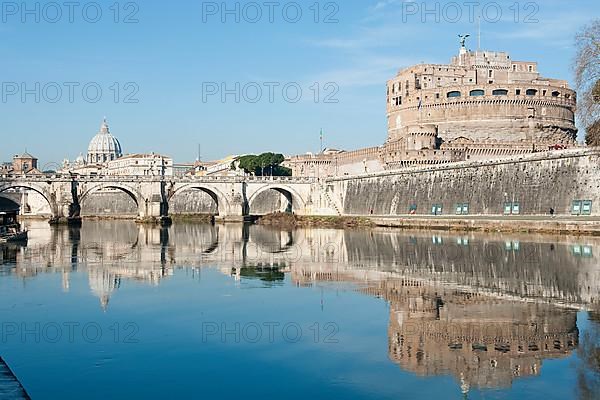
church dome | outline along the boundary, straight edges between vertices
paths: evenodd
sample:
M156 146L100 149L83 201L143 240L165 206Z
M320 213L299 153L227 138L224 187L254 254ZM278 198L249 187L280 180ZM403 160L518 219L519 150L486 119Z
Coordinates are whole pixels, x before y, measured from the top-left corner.
M87 159L88 163L103 163L122 157L122 151L120 143L110 132L105 118L99 131L90 142L88 149Z

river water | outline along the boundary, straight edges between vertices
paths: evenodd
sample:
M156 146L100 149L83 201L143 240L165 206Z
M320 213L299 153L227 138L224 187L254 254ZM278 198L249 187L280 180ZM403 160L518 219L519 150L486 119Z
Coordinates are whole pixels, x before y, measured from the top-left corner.
M370 399L497 398L535 399L600 398L600 238L478 234L372 229L368 230L302 229L288 231L258 226L177 223L168 228L139 225L126 221L85 221L81 228L52 228L43 222L28 222L31 236L27 246L0 246L0 353L33 398L299 398Z

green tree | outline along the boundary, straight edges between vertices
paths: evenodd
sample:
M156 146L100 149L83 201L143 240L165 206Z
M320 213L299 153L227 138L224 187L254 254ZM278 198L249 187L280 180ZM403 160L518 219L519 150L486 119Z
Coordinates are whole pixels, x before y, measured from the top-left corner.
M239 168L243 170L247 173L254 174L256 173L257 165L257 156L253 155L247 155L240 157L238 161L239 163Z
M257 176L291 176L291 170L281 166L285 159L284 155L277 153L268 152L258 155L247 155L239 158L239 168L243 169L246 173L253 174Z

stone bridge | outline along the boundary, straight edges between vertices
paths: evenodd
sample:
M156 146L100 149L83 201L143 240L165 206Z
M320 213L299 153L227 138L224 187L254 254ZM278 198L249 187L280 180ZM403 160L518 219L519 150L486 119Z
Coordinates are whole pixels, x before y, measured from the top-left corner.
M137 206L139 220L164 220L169 218L169 203L180 193L191 190L198 190L207 193L214 201L217 207L219 220L240 221L246 216L257 215L251 211L254 201L260 201L259 195L266 191L277 191L287 200L282 202L282 211L292 212L301 215L338 215L341 205L333 205L331 198L325 193L327 189L322 182L314 178L270 177L195 177L97 176L61 175L0 175L0 195L11 189L23 189L37 192L49 203L53 222L80 221L81 203L94 193L109 189L122 191L131 197Z

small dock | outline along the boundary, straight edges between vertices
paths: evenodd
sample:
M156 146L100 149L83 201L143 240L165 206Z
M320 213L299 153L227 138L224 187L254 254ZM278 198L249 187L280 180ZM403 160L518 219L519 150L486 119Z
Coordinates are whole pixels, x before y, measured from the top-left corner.
M0 356L0 399L4 400L21 399L31 399L27 393L23 387L9 367Z

